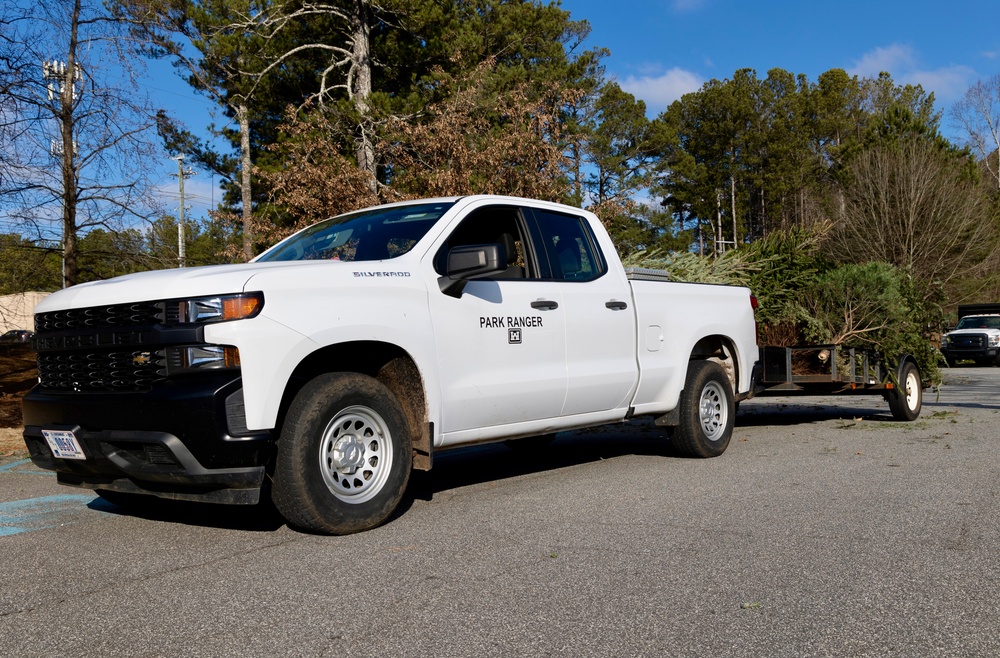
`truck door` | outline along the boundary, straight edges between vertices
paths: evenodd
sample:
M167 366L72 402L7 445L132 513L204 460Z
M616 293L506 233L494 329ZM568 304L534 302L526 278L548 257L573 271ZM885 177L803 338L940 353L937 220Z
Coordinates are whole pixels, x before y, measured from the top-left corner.
M457 246L484 244L503 244L509 265L506 272L492 278L468 282L458 299L431 289L429 302L437 351L442 400L441 433L446 433L557 417L561 411L567 388L564 309L557 282L540 279L537 260L529 248L523 211L519 207L491 205L470 212L433 254L435 272L445 274L448 250Z
M548 261L548 276L555 283L562 301L566 327L568 388L566 401L562 410L562 416L627 408L638 379L635 319L630 286L624 276L608 267L587 221L582 217L532 208L539 253L539 258Z

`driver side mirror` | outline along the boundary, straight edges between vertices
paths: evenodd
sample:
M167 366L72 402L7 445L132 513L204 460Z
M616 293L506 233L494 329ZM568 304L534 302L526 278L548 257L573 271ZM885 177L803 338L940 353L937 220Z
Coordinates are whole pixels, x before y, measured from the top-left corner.
M505 248L500 244L488 244L486 245L468 245L455 247L449 251L447 261L447 274L438 279L439 287L443 293L457 298L461 296L466 283L470 280L491 276L505 271L507 266L507 258Z

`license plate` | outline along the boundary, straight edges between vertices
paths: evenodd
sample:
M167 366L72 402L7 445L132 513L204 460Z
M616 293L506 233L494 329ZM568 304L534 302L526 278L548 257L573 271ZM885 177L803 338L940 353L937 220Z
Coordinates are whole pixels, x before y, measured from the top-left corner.
M72 431L58 430L44 430L43 428L42 432L53 454L57 458L82 460L87 459L77 439Z

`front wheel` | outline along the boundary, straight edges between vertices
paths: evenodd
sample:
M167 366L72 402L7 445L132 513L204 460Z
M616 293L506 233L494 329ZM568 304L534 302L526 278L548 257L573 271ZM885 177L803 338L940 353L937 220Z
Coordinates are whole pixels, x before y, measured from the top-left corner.
M731 384L724 370L719 364L709 361L693 361L689 364L685 385L680 402L680 422L674 434L677 446L682 454L693 457L715 457L725 452L732 435L735 413L734 397Z
M922 405L922 386L918 369L914 363L906 361L901 368L898 385L887 394L887 399L894 419L902 421L913 421L919 416Z
M376 527L389 517L402 499L408 482L412 464L411 442L403 411L395 397L383 384L371 377L354 373L324 374L309 382L296 396L289 409L279 440L272 495L275 506L290 524L306 530L331 534L348 534Z

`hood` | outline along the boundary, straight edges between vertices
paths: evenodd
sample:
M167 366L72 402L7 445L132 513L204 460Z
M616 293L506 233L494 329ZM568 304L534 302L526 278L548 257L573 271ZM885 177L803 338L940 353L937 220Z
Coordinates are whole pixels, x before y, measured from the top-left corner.
M81 284L55 292L44 299L35 308L36 313L57 310L126 303L246 292L248 283L256 274L278 270L293 270L292 275L301 280L308 280L319 269L329 272L331 268L341 268L358 263L343 263L336 261L302 261L294 262L252 263L152 271L126 275L106 280Z
M959 329L953 330L945 334L946 336L975 335L981 334L996 335L1000 334L1000 329L990 328L968 328L966 329Z

